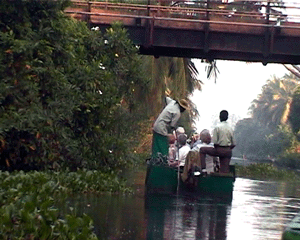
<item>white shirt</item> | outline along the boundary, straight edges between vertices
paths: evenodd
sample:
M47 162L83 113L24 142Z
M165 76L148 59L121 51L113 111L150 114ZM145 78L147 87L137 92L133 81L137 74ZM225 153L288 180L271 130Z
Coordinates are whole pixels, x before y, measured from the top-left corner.
M176 160L177 152L175 144L170 144L169 147L169 161L171 161L171 162Z
M176 101L170 98L166 99L166 100L168 104L167 105L160 114L156 120L154 124L153 129L155 132L164 136L167 136L168 134L168 130L167 128L168 126L175 127L175 126L179 119L181 115L180 110L179 104L176 103Z
M235 145L235 140L233 134L233 130L230 126L226 121L221 121L223 122L217 123L219 124L215 127L213 131L212 142L221 146L228 146Z
M214 161L212 156L209 156L207 153L206 157L205 162L206 160L206 167L207 173L215 172L214 171ZM214 147L212 143L209 144L201 142L202 143L197 144L192 150L192 151L196 151L199 152L200 148L203 147Z
M187 144L183 146L179 149L179 156L180 166L184 166L185 165L185 161L188 154L190 150L190 146Z

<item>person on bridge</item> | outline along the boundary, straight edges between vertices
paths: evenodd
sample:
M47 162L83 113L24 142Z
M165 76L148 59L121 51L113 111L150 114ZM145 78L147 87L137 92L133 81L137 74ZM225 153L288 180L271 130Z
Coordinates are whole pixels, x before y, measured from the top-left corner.
M189 109L189 105L187 100L183 99L177 101L167 96L166 101L167 104L156 120L153 127L152 153L152 159L157 159L161 158L165 161L167 161L169 151L169 147L168 132L176 129L175 127L181 115L185 110Z
M219 157L220 163L220 173L229 173L230 171L229 166L232 155L232 150L236 145L233 133L233 130L227 122L228 117L228 113L226 110L222 110L219 115L220 123L214 128L213 133L212 141L215 147L200 147L200 157L202 172L203 174L207 173L206 166L206 154L212 156Z

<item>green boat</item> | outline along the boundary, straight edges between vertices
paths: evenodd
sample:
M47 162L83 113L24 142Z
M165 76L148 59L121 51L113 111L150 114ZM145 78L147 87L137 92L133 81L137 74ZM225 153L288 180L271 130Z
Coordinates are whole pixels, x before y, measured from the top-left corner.
M298 213L298 215L294 217L290 223L286 226L284 231L282 235L282 240L300 240L300 213Z
M232 194L233 189L235 180L235 165L230 166L230 174L225 174L213 173L208 175L204 177L195 177L195 184L191 186L191 185L184 183L181 179L180 174L178 174L178 169L167 165L158 165L148 164L145 184L146 188L146 193L154 193L173 194L185 192L191 192L194 194Z

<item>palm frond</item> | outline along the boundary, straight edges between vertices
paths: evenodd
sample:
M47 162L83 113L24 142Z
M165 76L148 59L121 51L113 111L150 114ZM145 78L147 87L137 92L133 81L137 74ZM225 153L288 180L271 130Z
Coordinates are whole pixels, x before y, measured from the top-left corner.
M207 79L211 79L209 78L214 77L215 82L216 84L216 81L217 77L220 72L218 68L217 69L216 60L212 60L214 61L208 62L210 64L206 67L207 75Z

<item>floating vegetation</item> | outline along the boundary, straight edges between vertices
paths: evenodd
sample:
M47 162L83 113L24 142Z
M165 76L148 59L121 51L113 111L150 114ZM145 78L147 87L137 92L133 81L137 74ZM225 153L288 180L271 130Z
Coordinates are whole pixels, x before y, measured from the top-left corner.
M257 179L262 180L275 180L294 181L300 181L300 176L296 173L294 171L282 169L278 169L277 167L272 164L268 163L258 163L254 164L251 164L247 166L236 166L236 175L239 177L245 177Z
M113 173L102 173L97 171L59 172L37 172L39 171L26 172L21 171L12 173L6 172L0 172L0 235L5 239L98 239L93 231L93 221L88 215L78 216L72 208L68 213L62 213L64 212L56 206L63 206L68 196L73 193L88 192L130 192L130 189L126 187L125 181L121 180Z

